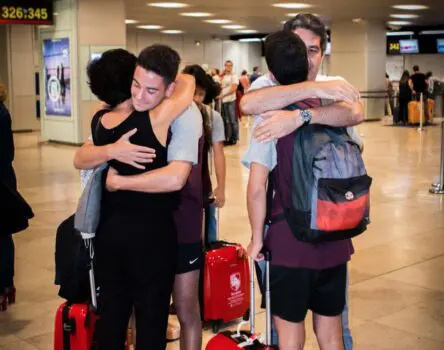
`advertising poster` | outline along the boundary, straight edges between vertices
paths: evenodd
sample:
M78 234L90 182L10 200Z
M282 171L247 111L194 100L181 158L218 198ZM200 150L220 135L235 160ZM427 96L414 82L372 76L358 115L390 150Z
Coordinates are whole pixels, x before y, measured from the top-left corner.
M71 81L69 41L69 38L62 38L60 39L45 39L43 42L43 55L44 65L45 87L46 96L45 97L45 107L46 115L51 116L71 116Z

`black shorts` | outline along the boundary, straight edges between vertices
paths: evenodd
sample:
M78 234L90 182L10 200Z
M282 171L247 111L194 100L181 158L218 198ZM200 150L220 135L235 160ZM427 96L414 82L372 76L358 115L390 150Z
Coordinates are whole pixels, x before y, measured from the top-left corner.
M292 268L271 265L270 272L271 306L271 311L273 315L290 322L297 323L304 321L308 310L312 310L316 314L333 317L342 314L345 306L346 298L346 290L347 264L343 264L333 268L321 270L302 268Z
M203 251L201 242L196 243L192 243L188 244L183 243L178 245L178 253L176 269L176 274L182 274L193 271L202 269L203 264Z

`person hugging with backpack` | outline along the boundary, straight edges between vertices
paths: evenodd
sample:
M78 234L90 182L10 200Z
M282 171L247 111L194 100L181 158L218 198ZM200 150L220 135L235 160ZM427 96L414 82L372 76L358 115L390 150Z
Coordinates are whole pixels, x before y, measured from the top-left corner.
M252 237L248 250L250 256L257 261L263 260L263 247L271 253L270 287L271 291L271 311L279 336L279 348L284 350L304 347L305 337L304 321L308 310L313 311L315 330L320 347L343 349L341 326L341 314L345 306L347 263L354 251L350 238L363 232L369 222L369 188L372 181L367 175L358 144L351 139L344 128L336 128L311 124L310 109L320 105L320 99L309 99L287 108L302 109L301 116L304 122L302 126L294 132L277 140L261 143L251 138L249 148L242 163L250 169L247 198ZM265 42L265 57L272 79L283 86L306 81L309 69L306 46L299 36L291 32L281 31L268 36ZM264 223L270 226L264 240ZM256 118L256 126L261 118Z

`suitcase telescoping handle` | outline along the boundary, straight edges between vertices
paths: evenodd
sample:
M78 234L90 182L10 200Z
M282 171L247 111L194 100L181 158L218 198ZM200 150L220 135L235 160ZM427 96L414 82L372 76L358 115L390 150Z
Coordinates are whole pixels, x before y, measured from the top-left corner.
M203 238L204 243L204 247L207 249L210 245L210 243L213 243L220 240L220 224L219 215L220 209L214 204L215 200L215 198L213 197L209 199L209 201L208 206L213 207L215 211L216 221L215 234L214 241L210 242L209 237L209 227L207 227L207 224L204 225L205 227ZM205 222L209 222L209 218L205 217ZM206 209L205 211L205 215L208 215L209 213Z
M91 299L91 303L94 309L97 309L97 290L95 280L94 269L93 264L94 266L94 249L93 240L89 238L90 239L84 239L84 243L86 248L89 250L90 260L89 280L90 284Z
M264 276L265 274L265 291L264 289L265 296L266 318L266 337L265 341L267 346L271 346L271 311L270 288L270 252L264 249L262 253L263 253L265 262L265 273L262 272L261 275ZM250 330L253 335L255 332L255 284L254 280L255 272L255 260L250 258Z

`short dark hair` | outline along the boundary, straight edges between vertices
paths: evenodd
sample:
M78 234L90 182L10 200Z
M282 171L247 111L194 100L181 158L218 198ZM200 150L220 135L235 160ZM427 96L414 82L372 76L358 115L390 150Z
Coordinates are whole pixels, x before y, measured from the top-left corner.
M245 70L243 70L241 74L243 75L247 75L249 73Z
M253 68L253 72L255 72L259 70L259 68L260 67L256 66L254 67Z
M433 73L430 71L426 73L426 78L428 78L432 77Z
M414 72L418 72L419 71L419 67L420 66L417 65L413 66L413 70Z
M177 51L166 45L155 44L142 50L137 59L137 65L138 65L148 71L152 71L162 77L167 85L170 85L176 79L178 72L181 59Z
M212 102L220 93L220 89L214 81L204 70L201 66L197 65L188 65L183 69L183 73L191 75L195 78L196 86L201 88L205 91L206 95L205 97L204 104L208 104Z
M279 83L283 85L287 85L304 81L307 79L309 69L306 45L298 35L288 31L280 31L267 36L265 43L265 58L269 69Z
M106 103L113 108L131 97L131 87L136 64L136 56L129 52L123 49L113 49L104 52L100 57L91 61L87 67L87 72L90 88L93 94L100 100Z
M302 13L297 15L292 19L286 22L283 28L285 31L289 31L293 32L295 30L299 28L306 29L311 31L320 37L320 42L322 54L324 54L326 49L327 41L327 31L325 25L320 18L312 14L308 13Z
M228 63L233 64L233 61L229 60L226 60L225 63L226 65Z

